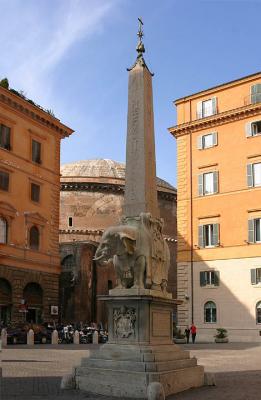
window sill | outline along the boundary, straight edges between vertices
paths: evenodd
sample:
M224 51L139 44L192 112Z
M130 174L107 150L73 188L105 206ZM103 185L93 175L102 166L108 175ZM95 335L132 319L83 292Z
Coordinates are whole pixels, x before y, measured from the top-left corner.
M216 285L214 285L210 284L212 285L207 285L201 286L201 288L206 289L216 289L220 286Z

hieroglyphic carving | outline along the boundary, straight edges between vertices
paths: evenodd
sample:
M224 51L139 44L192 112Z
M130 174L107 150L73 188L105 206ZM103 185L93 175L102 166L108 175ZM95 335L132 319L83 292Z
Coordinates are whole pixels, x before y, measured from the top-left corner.
M135 336L136 332L135 331L136 316L136 312L135 308L130 308L126 307L122 306L124 307L113 309L113 325L114 337L121 338L128 338L131 336Z

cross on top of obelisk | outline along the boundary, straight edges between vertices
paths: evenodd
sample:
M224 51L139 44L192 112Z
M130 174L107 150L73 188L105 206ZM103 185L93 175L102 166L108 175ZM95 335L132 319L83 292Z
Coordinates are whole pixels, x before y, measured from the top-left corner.
M143 22L141 17L138 18L139 24L139 29L137 35L139 39L137 46L136 45L136 50L138 53L136 60L133 66L126 70L130 71L138 64L144 67L146 67L153 77L154 74L150 72L143 57L143 53L145 53L145 48L142 39L144 37L143 28L142 30Z

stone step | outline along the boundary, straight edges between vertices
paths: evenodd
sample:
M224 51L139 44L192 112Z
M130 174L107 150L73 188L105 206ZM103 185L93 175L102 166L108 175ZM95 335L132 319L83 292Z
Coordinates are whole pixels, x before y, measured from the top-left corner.
M146 393L147 387L150 382L159 382L163 385L166 396L170 394L179 392L194 387L202 386L204 381L204 369L200 366L192 366L194 367L183 368L175 370L163 372L143 372L114 370L97 368L77 367L76 370L76 386L81 390L108 396L114 396L122 398L127 397L134 399L146 399L147 397Z
M146 362L126 361L112 360L94 359L88 358L90 359L85 359L82 363L82 368L97 368L106 369L131 371L142 372L142 371L147 372L167 371L172 370L183 368L193 367L197 364L197 360L195 358L189 359L181 359L173 361L155 362Z
M146 362L161 361L169 361L181 359L185 359L189 358L189 352L181 350L169 351L146 352L144 353L136 350L130 351L125 350L127 349L121 350L123 349L116 350L114 347L114 350L104 349L91 353L90 358L93 359L114 360L125 361L142 361Z

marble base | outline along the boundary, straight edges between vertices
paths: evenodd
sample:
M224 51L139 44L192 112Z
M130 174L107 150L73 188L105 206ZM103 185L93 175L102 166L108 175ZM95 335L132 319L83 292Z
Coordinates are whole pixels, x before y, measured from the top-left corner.
M112 296L142 296L146 295L147 296L151 296L161 298L172 299L172 294L165 291L164 292L160 290L154 290L142 288L134 288L124 289L114 288L109 291L109 295Z
M92 393L123 398L147 399L147 387L152 382L159 382L163 385L166 396L194 387L202 386L204 382L204 368L197 365L197 359L189 357L189 352L181 350L172 340L172 313L175 300L166 299L149 296L134 296L100 296L101 300L106 301L108 308L109 342L96 351L92 351L90 357L82 359L81 365L75 369L76 387L81 390Z

